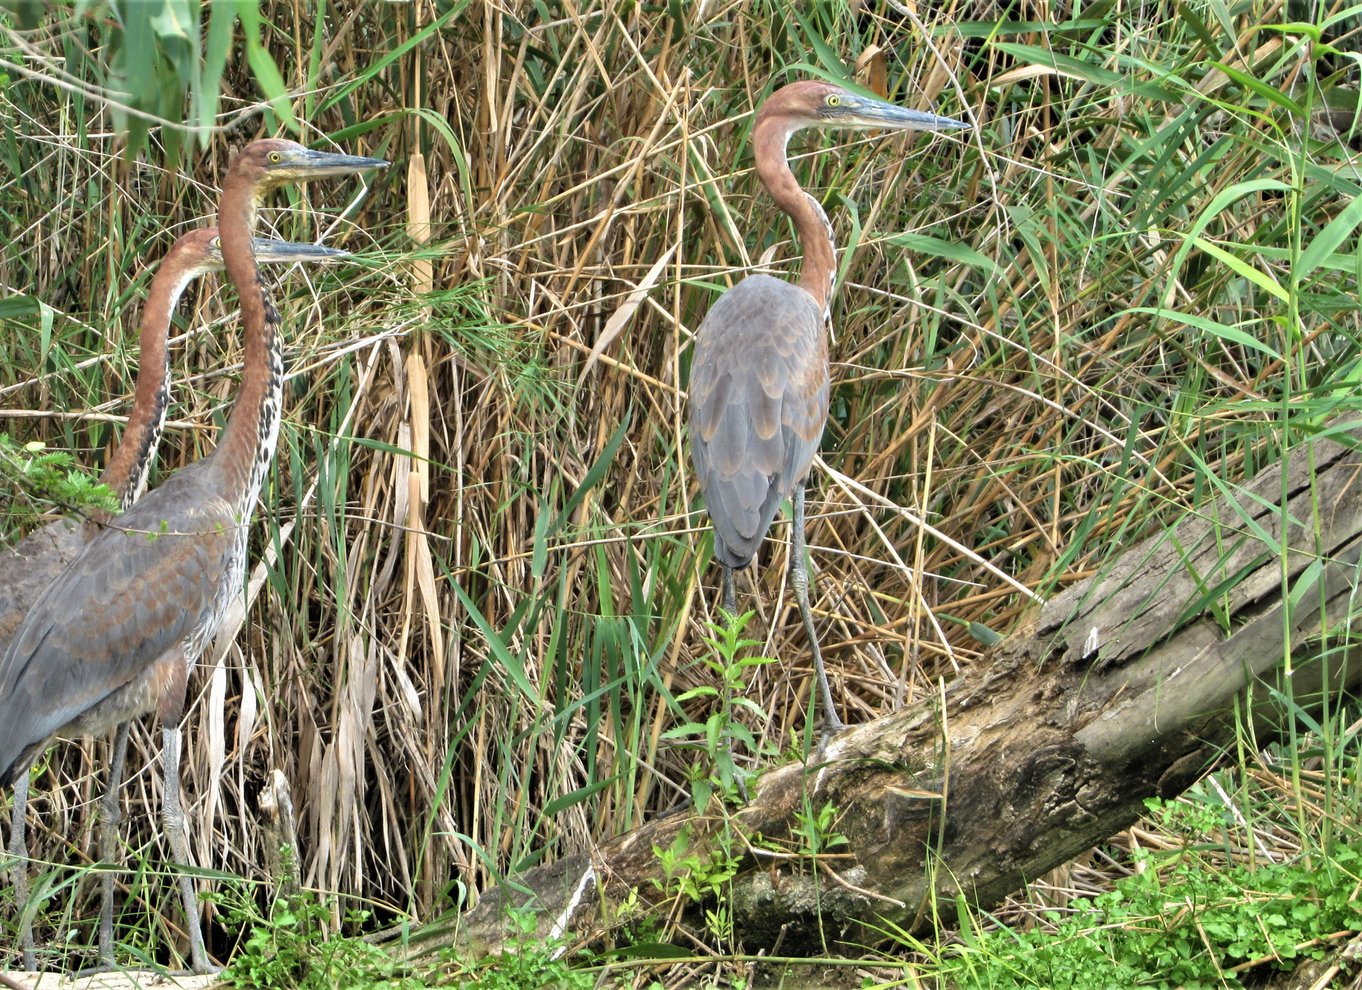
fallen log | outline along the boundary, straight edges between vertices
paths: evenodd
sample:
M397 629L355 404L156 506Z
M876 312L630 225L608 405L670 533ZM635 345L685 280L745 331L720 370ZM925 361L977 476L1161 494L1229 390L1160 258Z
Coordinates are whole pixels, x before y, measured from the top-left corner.
M729 895L738 942L747 952L819 950L843 940L863 946L891 926L912 930L954 914L957 895L987 907L1136 821L1149 797L1173 798L1206 773L1244 725L1260 747L1279 737L1285 719L1276 691L1311 712L1330 694L1357 689L1362 672L1347 632L1358 578L1362 429L1340 426L1292 449L1288 458L1242 486L1224 485L1219 498L1110 562L1096 578L1074 585L1041 607L1030 623L965 668L937 697L837 736L818 763L784 765L759 777L749 805L726 815L701 809L662 817L593 850L531 871L485 896L474 910L411 935L408 947L417 955L451 944L476 952L497 952L504 946L509 908L532 909L542 936L595 937L610 925L628 899L661 900L657 852L678 842L691 854L711 857L724 836L740 862ZM830 805L837 810L833 829L848 841L816 858L799 835L799 815Z

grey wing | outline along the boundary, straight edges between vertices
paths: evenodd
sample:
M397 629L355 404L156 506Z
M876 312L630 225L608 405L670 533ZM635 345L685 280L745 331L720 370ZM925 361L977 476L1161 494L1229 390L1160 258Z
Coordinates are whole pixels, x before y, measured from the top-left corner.
M697 476L715 532L715 556L728 567L741 568L750 564L781 503L805 479L820 441L828 411L828 369L823 317L812 297L796 286L768 275L751 275L722 296L698 328L689 389L690 443Z
M23 618L46 587L79 553L85 544L81 523L63 519L48 524L30 533L13 547L0 552L0 657L5 652Z
M179 648L214 611L235 535L231 507L218 496L201 492L188 469L181 471L90 540L71 565L49 584L22 622L0 663L0 779L15 771L19 756L106 702L165 655ZM137 713L117 712L113 722Z

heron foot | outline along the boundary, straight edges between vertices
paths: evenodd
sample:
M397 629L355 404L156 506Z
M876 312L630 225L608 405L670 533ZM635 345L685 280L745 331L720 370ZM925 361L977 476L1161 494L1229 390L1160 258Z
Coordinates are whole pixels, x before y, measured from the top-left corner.
M118 966L111 955L106 958L101 954L98 961L95 965L78 970L72 975L72 979L83 979L104 974L121 971L123 967Z
M850 727L839 718L829 712L830 717L826 719L818 737L818 742L815 752L815 760L819 763L827 762L827 753L830 743L837 737L845 733Z
M190 969L167 972L166 977L181 978L195 976L214 976L220 974L224 971L225 967L216 965L211 963L204 962L201 966L191 966Z

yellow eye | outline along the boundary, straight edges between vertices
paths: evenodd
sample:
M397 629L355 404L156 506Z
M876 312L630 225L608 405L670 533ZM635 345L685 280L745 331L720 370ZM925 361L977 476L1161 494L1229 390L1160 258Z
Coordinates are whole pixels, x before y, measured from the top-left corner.
M837 94L829 94L826 98L825 102L828 107L835 107L840 106L842 101Z
M270 162L276 164L282 161L282 154L276 151L270 153L268 157Z

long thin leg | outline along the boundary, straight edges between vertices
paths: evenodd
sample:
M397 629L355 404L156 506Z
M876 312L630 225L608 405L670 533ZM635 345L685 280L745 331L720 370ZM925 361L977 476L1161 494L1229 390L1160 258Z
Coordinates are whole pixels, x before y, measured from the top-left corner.
M29 774L27 767L16 779L13 789L13 796L9 852L14 861L11 874L15 908L20 918L20 943L23 965L26 971L36 971L36 958L32 928L32 914L27 911L30 891L28 880L28 852L26 842L26 814L29 785Z
M101 839L100 856L106 868L102 878L100 926L98 936L98 962L101 968L114 968L113 939L113 905L115 881L113 872L107 868L113 864L118 853L118 828L121 817L121 803L119 799L131 726L131 721L121 723L116 732L107 788L102 804Z
M814 662L816 677L824 711L825 733L835 733L845 728L835 708L814 625L810 606L808 589L809 579L805 564L805 520L804 513L805 489L803 484L798 484L792 493L793 513L793 529L790 562L790 578L794 587L799 608L802 617Z
M736 618L737 614L736 599L732 568L725 564L722 568L722 585L723 607L731 618Z
M201 930L199 912L193 879L183 868L189 867L189 851L184 817L180 803L180 753L181 735L179 727L163 728L164 792L163 821L176 863L182 868L179 878L187 931L190 939L191 967L195 974L206 974L217 971L208 961Z

